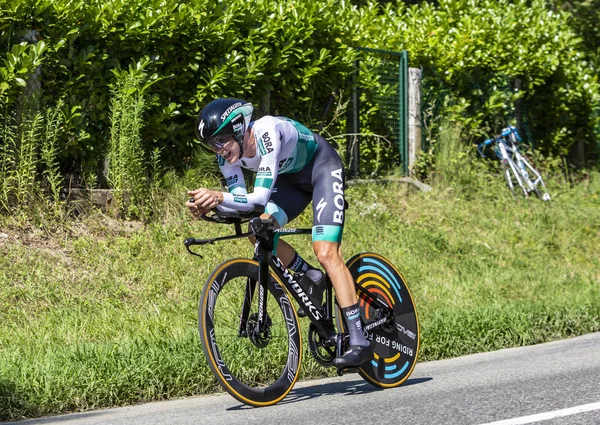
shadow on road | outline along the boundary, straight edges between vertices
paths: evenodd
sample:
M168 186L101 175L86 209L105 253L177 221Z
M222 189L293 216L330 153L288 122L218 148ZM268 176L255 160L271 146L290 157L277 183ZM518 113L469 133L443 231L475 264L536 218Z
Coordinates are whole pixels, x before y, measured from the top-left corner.
M342 395L351 396L370 393L379 391L383 391L383 389L375 387L361 379L354 380L356 381L332 382L324 384L309 385L293 389L287 397L277 405L281 405L303 401L319 397L325 395L341 394ZM428 376L424 378L419 378L409 379L398 388L423 383L434 379ZM249 409L253 409L254 407L241 404L237 406L226 409L231 411Z

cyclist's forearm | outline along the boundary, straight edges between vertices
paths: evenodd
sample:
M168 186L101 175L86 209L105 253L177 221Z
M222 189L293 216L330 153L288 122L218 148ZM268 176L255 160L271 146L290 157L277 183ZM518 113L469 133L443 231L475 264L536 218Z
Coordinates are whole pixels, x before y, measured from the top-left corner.
M270 196L270 190L258 187L253 191L255 192L247 194L237 193L223 193L223 201L220 206L234 209L238 211L247 211L256 205L260 205L263 206L267 204Z

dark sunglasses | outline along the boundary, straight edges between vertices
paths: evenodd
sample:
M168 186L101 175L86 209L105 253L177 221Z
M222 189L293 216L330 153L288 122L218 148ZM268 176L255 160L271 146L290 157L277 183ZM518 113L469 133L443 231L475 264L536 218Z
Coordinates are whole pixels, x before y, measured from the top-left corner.
M229 140L231 136L225 135L219 135L207 140L207 145L211 148L216 150L220 150Z

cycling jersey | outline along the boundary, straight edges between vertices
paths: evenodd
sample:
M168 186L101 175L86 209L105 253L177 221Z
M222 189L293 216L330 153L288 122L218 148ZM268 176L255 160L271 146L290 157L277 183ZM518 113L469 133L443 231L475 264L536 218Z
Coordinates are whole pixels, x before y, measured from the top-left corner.
M340 242L344 221L344 173L341 159L333 147L323 138L296 121L282 117L266 116L250 123L256 142L256 155L252 158L242 157L232 164L228 163L223 157L217 155L221 172L225 178L229 193L224 193L223 207L243 211L251 209L253 205L266 205L266 211L276 218L281 227L296 217L313 201L313 241L320 240ZM248 193L242 171L242 167L256 172L253 193Z

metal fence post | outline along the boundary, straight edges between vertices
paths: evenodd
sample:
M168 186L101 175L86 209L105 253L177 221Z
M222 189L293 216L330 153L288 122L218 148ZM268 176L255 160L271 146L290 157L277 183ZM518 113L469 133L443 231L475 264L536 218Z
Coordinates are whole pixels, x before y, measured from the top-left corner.
M401 166L404 175L408 175L409 168L408 145L407 141L408 137L408 121L409 117L408 102L408 51L403 51L400 55L398 66L399 66L398 98L399 102L399 118L398 122L399 128L398 132L399 136L398 140Z
M417 68L409 68L408 101L408 164L409 174L413 175L413 168L416 162L417 156L422 147L421 144L421 70Z
M347 137L347 143L346 160L350 168L349 177L356 177L359 173L359 167L360 161L359 157L360 153L359 145L360 119L359 90L358 86L360 63L358 59L354 63L354 71L351 76L352 96L352 108L349 108L348 124L350 134Z

